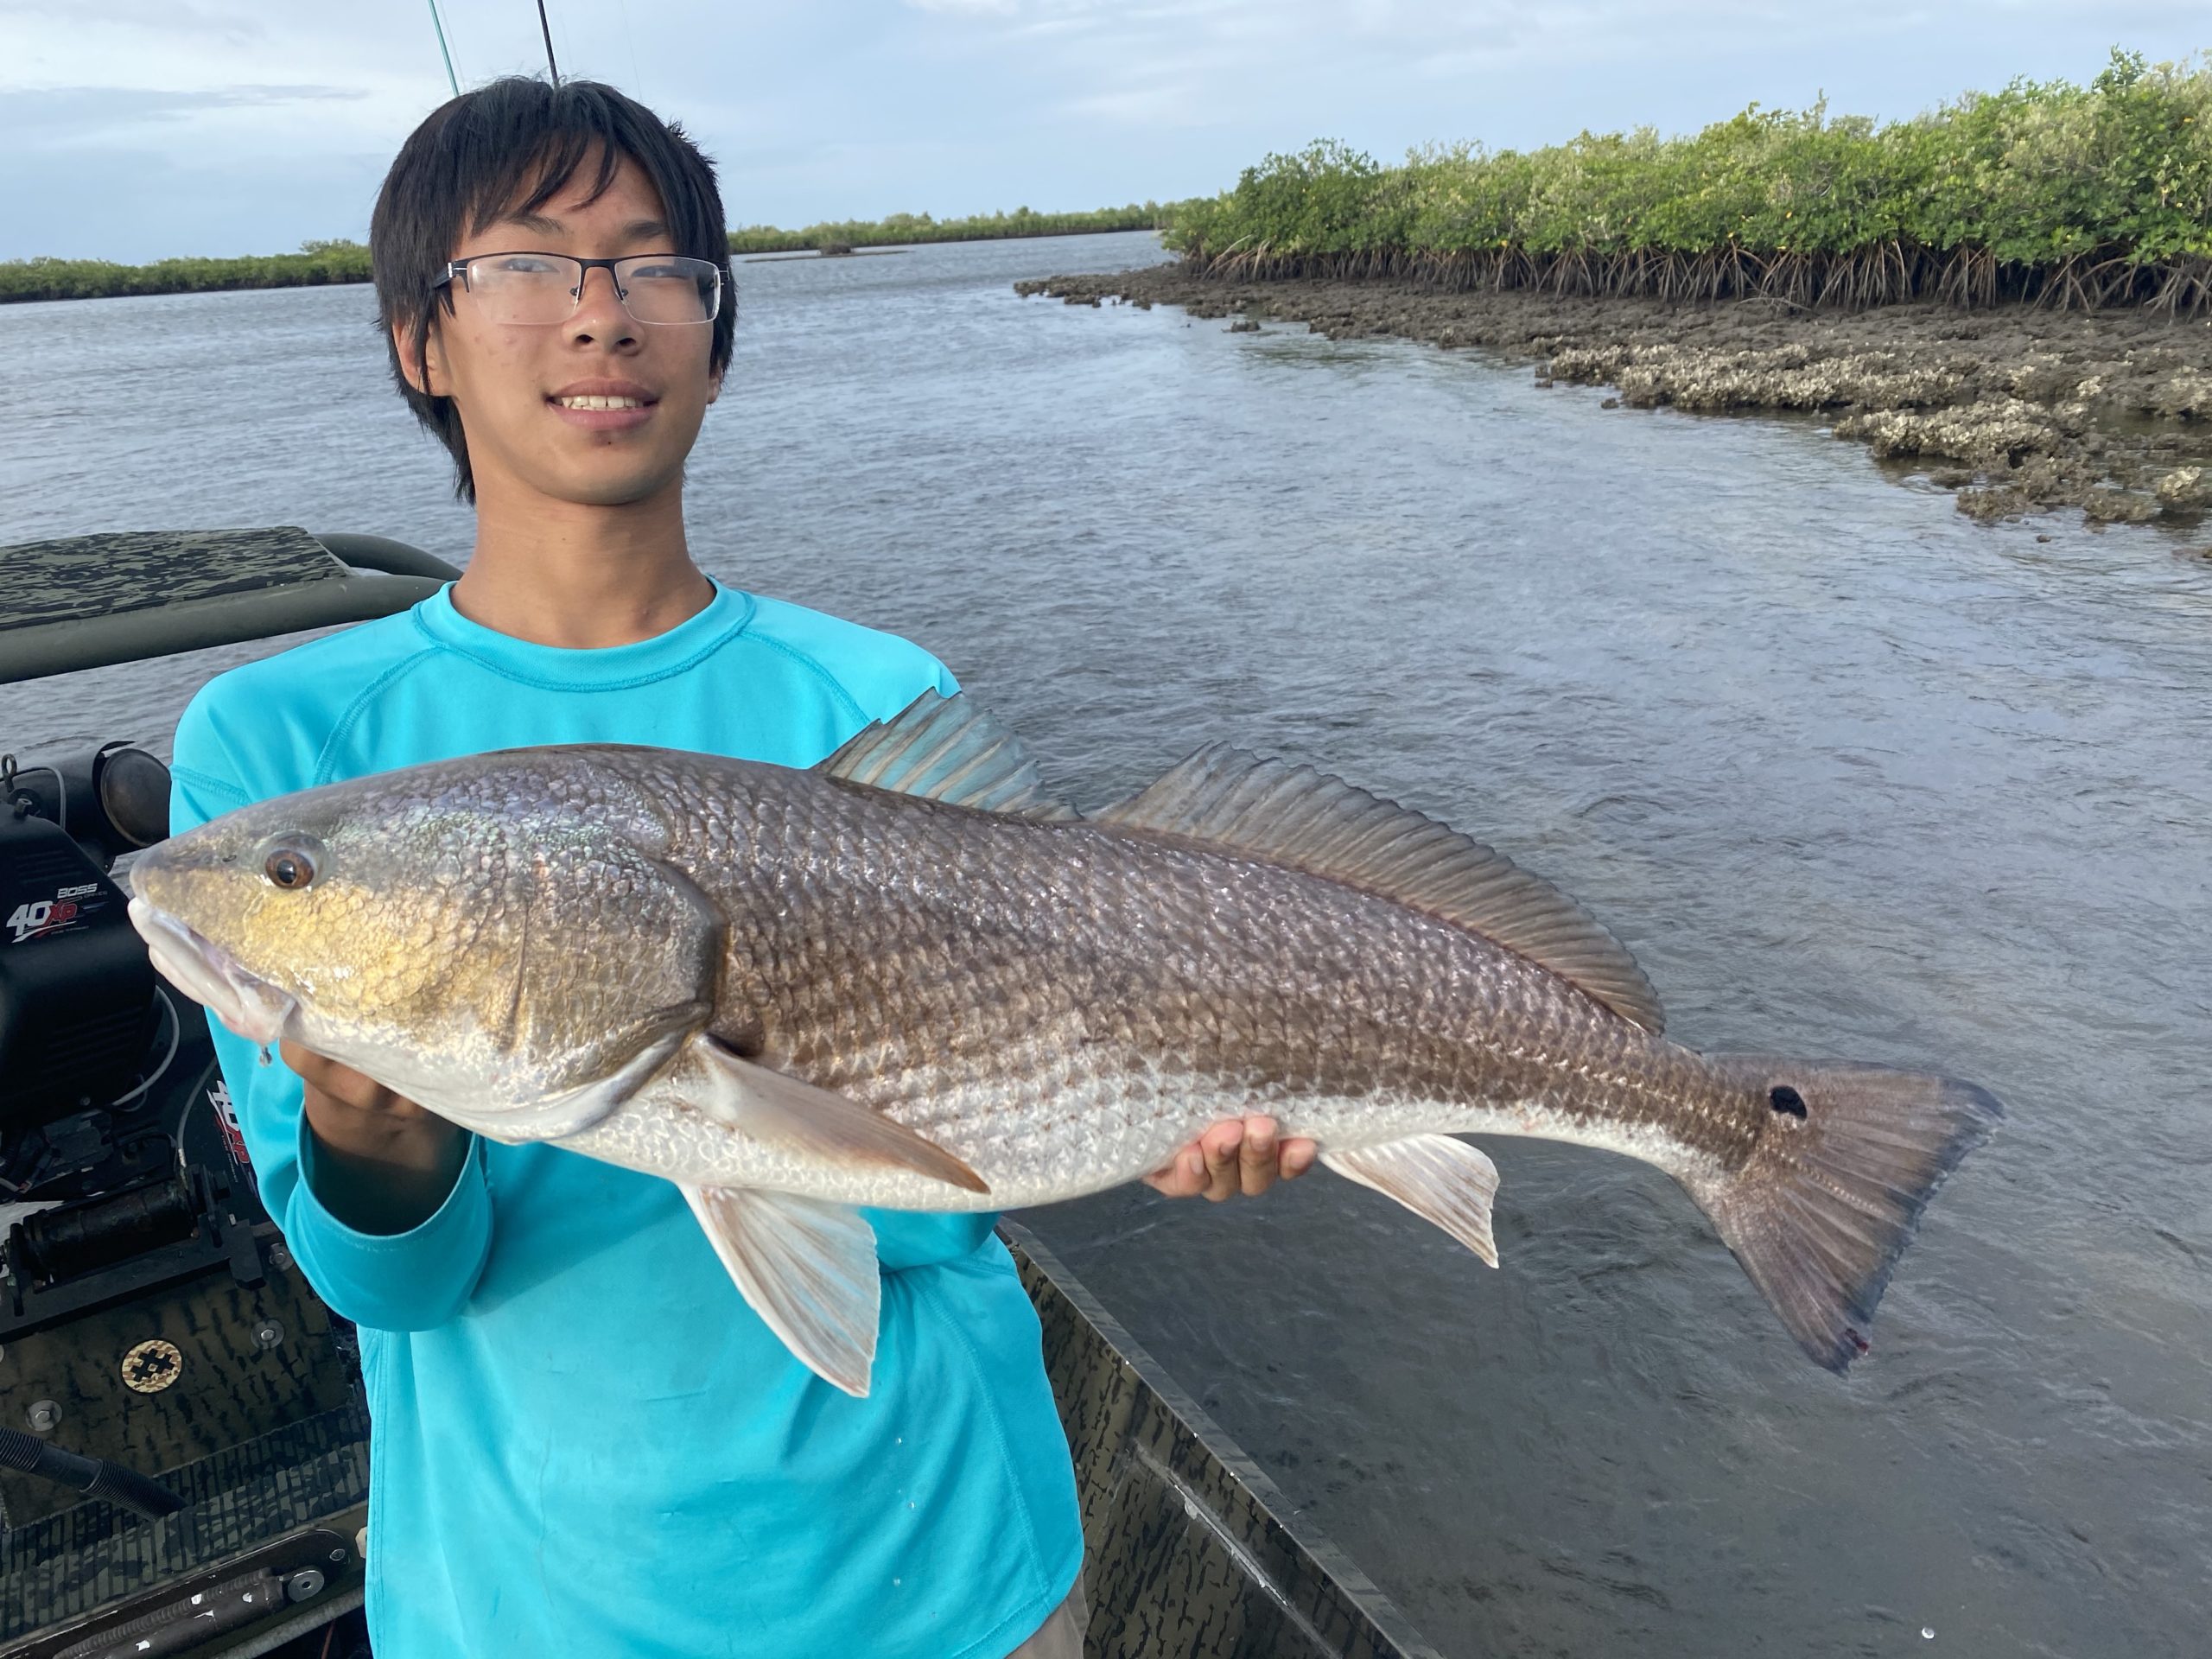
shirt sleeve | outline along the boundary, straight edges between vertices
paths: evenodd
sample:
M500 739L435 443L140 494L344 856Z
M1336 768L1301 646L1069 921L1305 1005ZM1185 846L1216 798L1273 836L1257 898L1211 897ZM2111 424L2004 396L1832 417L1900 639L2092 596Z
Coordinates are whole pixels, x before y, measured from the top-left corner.
M313 1288L334 1311L359 1325L386 1330L426 1330L455 1316L472 1294L490 1253L493 1222L481 1146L474 1137L453 1188L431 1217L408 1231L390 1235L365 1234L344 1224L327 1208L314 1187L314 1137L302 1110L303 1084L274 1052L264 1065L256 1046L210 1016L208 1020L219 1065L232 1096L263 1201ZM181 721L175 741L170 831L177 835L257 798L238 779L197 702Z

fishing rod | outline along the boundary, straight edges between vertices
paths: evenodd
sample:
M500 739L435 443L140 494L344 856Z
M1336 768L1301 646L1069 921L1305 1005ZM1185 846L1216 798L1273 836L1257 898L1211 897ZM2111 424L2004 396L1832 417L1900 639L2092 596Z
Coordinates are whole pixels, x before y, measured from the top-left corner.
M459 97L458 82L435 0L428 0L442 57L448 76L449 85L454 96Z
M432 18L450 87L454 96L459 96L458 81L436 0L427 0ZM556 88L560 84L560 78L550 35L544 0L537 0L537 7L552 83Z
M552 83L556 88L561 82L556 65L547 19L544 0L536 0Z

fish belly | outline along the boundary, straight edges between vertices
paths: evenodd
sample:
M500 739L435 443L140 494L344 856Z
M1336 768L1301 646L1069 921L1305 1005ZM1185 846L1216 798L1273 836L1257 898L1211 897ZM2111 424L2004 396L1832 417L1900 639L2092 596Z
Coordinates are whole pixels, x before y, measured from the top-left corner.
M1440 1101L1382 1093L1324 1094L1148 1068L1083 1079L918 1090L911 1076L886 1089L877 1109L966 1162L990 1187L987 1193L969 1193L911 1171L831 1165L750 1140L689 1103L650 1089L592 1128L558 1143L595 1158L692 1185L757 1187L862 1206L931 1211L984 1211L1058 1202L1112 1188L1162 1167L1212 1123L1255 1112L1274 1116L1282 1135L1311 1137L1329 1151L1374 1147L1423 1133L1482 1133L1565 1140L1603 1147L1675 1170L1686 1150L1660 1127L1565 1114L1540 1101Z
M1210 1124L1254 1111L1274 1113L1287 1135L1313 1135L1336 1145L1367 1145L1409 1133L1440 1113L1409 1103L1319 1098L1268 1100L1201 1078L1179 1087L1168 1079L1135 1081L1049 1096L1011 1090L995 1098L936 1098L891 1105L886 1113L967 1162L990 1186L988 1194L969 1193L914 1173L879 1168L855 1169L815 1160L747 1138L688 1103L647 1092L589 1128L556 1144L624 1166L692 1185L759 1187L863 1206L938 1211L992 1211L1058 1201L1109 1189L1161 1167Z

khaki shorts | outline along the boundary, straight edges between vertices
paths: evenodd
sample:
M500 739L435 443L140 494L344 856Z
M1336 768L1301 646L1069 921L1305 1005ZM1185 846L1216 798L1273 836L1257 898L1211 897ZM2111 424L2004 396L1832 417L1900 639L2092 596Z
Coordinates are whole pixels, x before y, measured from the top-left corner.
M1007 1656L1007 1659L1084 1659L1085 1634L1090 1620L1082 1578L1079 1573L1069 1594L1041 1626Z

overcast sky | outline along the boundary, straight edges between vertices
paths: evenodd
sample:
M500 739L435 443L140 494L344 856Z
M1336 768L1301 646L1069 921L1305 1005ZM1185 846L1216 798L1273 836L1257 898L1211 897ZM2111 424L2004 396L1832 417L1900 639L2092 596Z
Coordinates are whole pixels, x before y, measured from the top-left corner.
M948 215L1020 206L1063 210L1212 192L1265 152L1333 136L1392 160L1421 141L1463 139L1521 147L1645 123L1674 132L1729 115L1749 102L1800 107L1825 90L1833 110L1894 118L2017 76L2087 79L2116 42L2168 60L2212 45L2212 10L2196 0L1858 0L1848 5L1759 0L548 0L561 71L608 80L683 124L716 160L732 222L791 225L904 210ZM380 175L407 131L449 92L427 0L358 0L346 6L272 0L0 0L0 259L48 253L125 259L284 251L309 238L363 236ZM461 85L544 67L534 0L438 0Z

